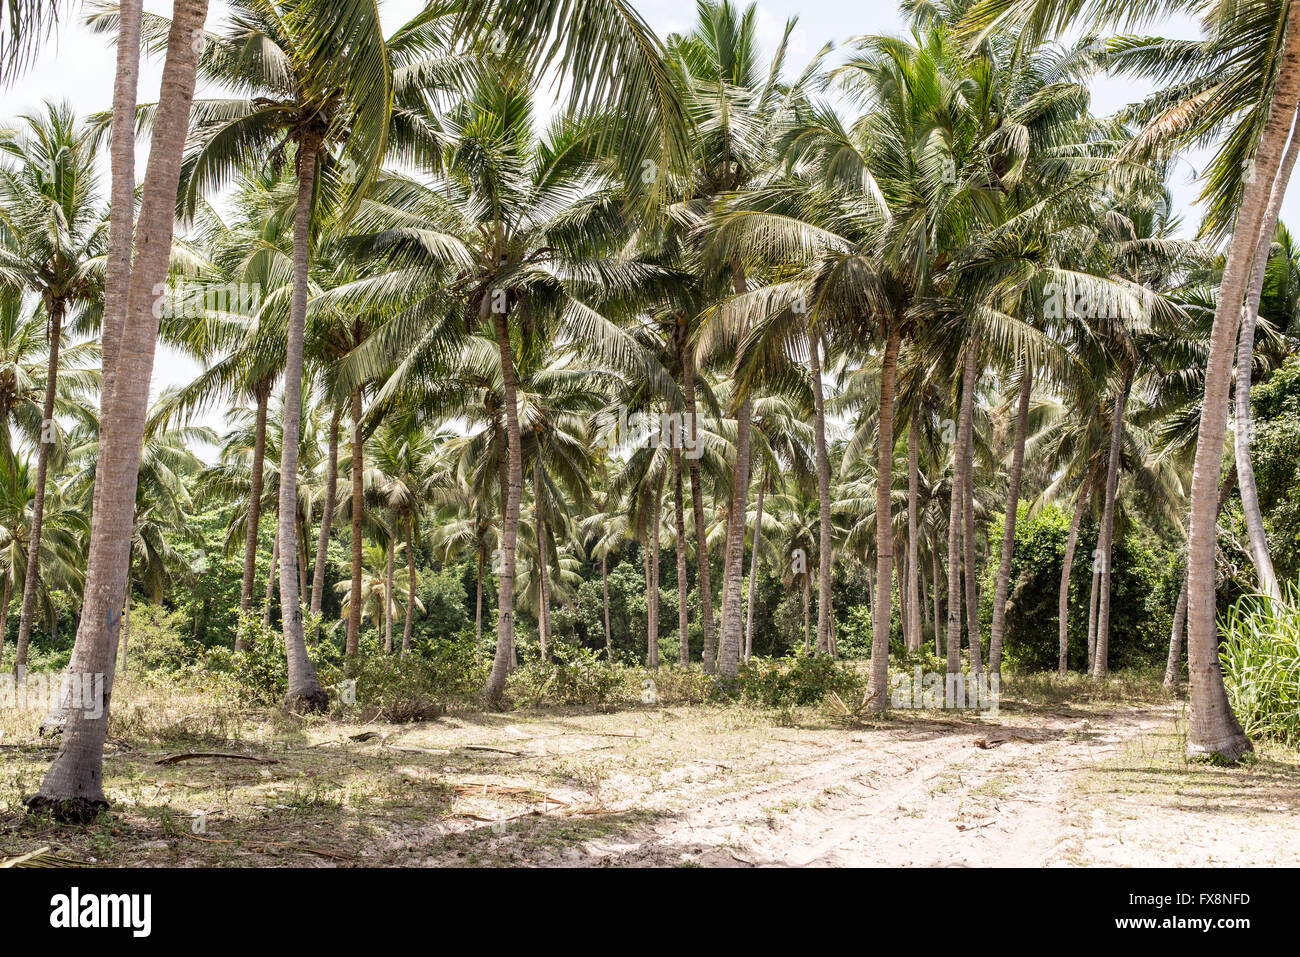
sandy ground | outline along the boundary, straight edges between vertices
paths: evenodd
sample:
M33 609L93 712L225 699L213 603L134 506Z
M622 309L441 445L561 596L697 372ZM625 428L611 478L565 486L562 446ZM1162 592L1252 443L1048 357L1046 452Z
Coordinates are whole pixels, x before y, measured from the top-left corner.
M905 711L866 727L840 727L821 709L781 717L744 707L647 708L608 714L542 712L454 716L417 725L342 725L331 721L284 727L283 718L256 720L222 748L276 759L274 766L207 758L160 766L157 757L175 751L115 742L107 758L106 785L115 810L96 827L83 831L27 820L17 802L51 757L49 751L7 749L0 790L0 858L49 843L58 853L109 864L258 865L876 866L1278 865L1300 862L1300 754L1266 747L1252 762L1231 769L1184 762L1182 705L1158 703L1085 707L1006 705L998 717Z

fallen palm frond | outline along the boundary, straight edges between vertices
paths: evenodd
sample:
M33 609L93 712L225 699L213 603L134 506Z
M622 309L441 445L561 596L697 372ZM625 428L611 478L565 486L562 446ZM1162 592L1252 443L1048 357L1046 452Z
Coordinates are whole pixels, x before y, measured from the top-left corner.
M0 860L0 869L9 868L37 868L92 867L97 866L90 862L61 856L53 853L50 847L46 846L25 854Z

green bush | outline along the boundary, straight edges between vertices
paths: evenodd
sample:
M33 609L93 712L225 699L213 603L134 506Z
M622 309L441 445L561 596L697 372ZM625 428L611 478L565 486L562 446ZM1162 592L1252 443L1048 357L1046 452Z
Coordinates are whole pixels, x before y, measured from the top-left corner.
M1275 600L1259 595L1242 598L1229 611L1221 623L1222 648L1220 656L1230 703L1245 732L1252 737L1270 738L1291 745L1300 744L1300 587L1291 586L1282 600Z
M411 654L369 654L345 661L339 669L324 671L322 680L333 678L336 689L342 689L347 681L356 682L350 687L356 696L350 701L339 700L343 712L355 711L361 720L381 720L394 722L423 721L442 715L453 707L474 702L486 678L485 670L474 661L473 632L469 630L451 638L438 640L424 639Z
M552 647L550 660L530 659L511 673L507 681L507 695L513 701L525 707L537 707L542 705L583 706L606 709L637 699L642 689L632 687L635 672L611 665L598 653L586 648L558 643Z
M739 689L742 697L768 707L786 709L794 706L819 704L833 691L843 699L861 698L866 685L866 678L850 665L838 663L827 654L781 658L753 658L741 664L739 675Z

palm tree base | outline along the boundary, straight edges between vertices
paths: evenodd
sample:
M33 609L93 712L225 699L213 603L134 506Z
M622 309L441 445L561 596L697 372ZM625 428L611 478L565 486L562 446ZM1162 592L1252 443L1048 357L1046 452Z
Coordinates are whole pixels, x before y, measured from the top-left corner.
M1244 733L1237 733L1221 740L1207 743L1198 743L1188 739L1186 755L1189 760L1209 761L1215 763L1234 764L1246 754L1254 751L1253 744Z
M316 713L325 711L328 706L328 694L320 684L314 681L303 688L287 692L283 700L283 704L286 709L295 713Z
M30 815L43 815L48 816L62 823L77 824L87 824L97 819L109 806L107 800L100 798L75 797L71 798L60 798L37 793L22 799Z

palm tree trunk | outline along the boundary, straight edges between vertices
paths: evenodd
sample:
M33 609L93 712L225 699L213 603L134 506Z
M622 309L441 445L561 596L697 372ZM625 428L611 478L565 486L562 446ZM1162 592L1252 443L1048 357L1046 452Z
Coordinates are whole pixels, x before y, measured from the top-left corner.
M121 649L120 669L124 675L128 669L128 652L131 606L131 594L128 588L120 635Z
M679 645L679 665L685 667L689 665L689 620L686 545L686 535L680 441L680 436L671 449L673 477L674 512L676 535L675 543L678 603Z
M179 174L194 88L197 53L191 40L206 18L207 0L175 0L142 198L138 236L111 391L104 395L101 410L101 437L82 611L69 671L81 675L104 675L102 708L68 708L60 748L37 793L25 801L32 813L49 813L64 821L90 821L107 806L102 787L103 748L109 716L116 647L114 621L124 607L140 455L158 327L153 310L155 285L164 282L169 259ZM119 250L110 250L110 262L120 261Z
M953 674L961 672L961 583L962 579L960 546L965 505L964 485L965 457L970 453L976 362L974 348L970 347L965 358L958 418L958 431L954 453L949 516L947 637L947 672Z
M396 534L390 534L387 551L385 578L385 596L384 600L385 638L384 648L385 654L391 654L393 649L392 640L392 623L394 607L393 596L395 565L395 552Z
M1186 627L1188 591L1188 578L1185 570L1176 606L1171 630L1170 645L1165 676L1163 682L1164 687L1172 690L1178 687L1180 676L1180 664L1182 645L1182 638ZM1238 469L1234 461L1220 485L1217 502L1218 514L1221 512L1236 482Z
M539 581L539 610L538 615L539 637L539 651L543 661L549 660L549 587L547 561L546 529L542 512L540 468L540 451L533 464L533 481L535 533L537 549L537 569Z
M1089 603L1089 622L1087 644L1088 659L1086 673L1090 675L1094 671L1096 656L1096 634L1097 612L1101 563L1100 550L1094 548L1094 556Z
M26 571L16 647L15 674L20 677L25 673L31 629L34 619L36 596L40 574L39 556L42 537L44 502L50 449L54 439L54 405L57 382L62 322L64 317L64 301L56 298L49 305L49 353L36 478L34 492Z
M507 479L501 532L498 607L498 635L493 667L484 690L484 696L491 706L499 706L503 694L506 675L512 663L514 654L513 629L513 587L516 562L516 550L522 483L522 456L517 391L512 348L506 314L494 312L493 317L502 366L502 376L507 445Z
M971 672L974 676L980 674L983 666L983 654L980 633L978 593L978 572L975 554L975 538L973 476L973 420L967 432L967 443L963 458L964 465L962 485L964 501L963 508L964 576L966 592L966 607L968 642ZM968 369L973 380L977 376L972 363L968 358Z
M933 601L933 614L935 645L935 658L942 657L943 653L940 625L943 621L941 599L940 595L941 571L937 521L931 528L932 597Z
M359 634L361 619L361 601L363 562L363 538L362 523L364 511L363 479L364 475L362 420L362 395L359 387L351 394L352 442L351 485L352 489L351 518L351 584L349 617L346 638L345 653L349 656L359 655Z
M765 503L764 499L767 480L767 467L765 463L760 474L755 530L752 543L745 638L745 659L752 657L753 646L752 641L754 612L757 589L757 577L761 553L762 527Z
M891 517L892 465L894 442L893 418L898 354L901 341L899 330L891 326L888 332L881 370L878 421L876 511L877 585L873 618L873 635L868 686L869 709L882 712L887 706L888 661L893 569L893 534Z
M817 651L829 651L830 620L832 615L832 534L830 488L830 466L825 433L824 402L818 336L810 331L807 336L810 359L811 382L814 402L814 429L819 501L819 545Z
M298 566L298 574L299 596L308 596L307 575L307 562L308 558L307 543L310 533L310 527L305 524L304 516L298 515L298 535L297 539L299 547L297 558Z
M809 653L811 642L810 601L810 585L811 577L809 571L804 572L802 586L802 605L804 628L804 651L805 655Z
M607 661L612 663L613 657L612 637L610 623L610 614L607 569L608 554L603 554L601 562L602 582L603 611L605 630L605 640L607 656Z
M279 582L282 630L285 642L288 677L285 705L294 710L323 710L329 698L317 680L314 667L307 654L298 588L296 535L297 484L304 340L309 271L311 202L315 184L317 141L305 136L298 144L297 163L298 190L295 209L293 253L293 283L286 351L278 519L278 534L281 544Z
M327 478L320 530L318 535L313 574L310 609L312 615L319 615L322 605L327 564L327 552L336 498L340 426L344 408L340 403L332 412L328 441Z
M1058 597L1058 645L1059 651L1058 672L1061 677L1065 677L1068 669L1068 631L1070 579L1082 518L1086 508L1091 486L1090 476L1084 480L1078 491L1066 544Z
M661 475L657 483L652 520L651 540L651 584L649 598L653 624L653 637L650 667L655 668L659 666L658 636L659 626L660 542L660 532L662 508L662 498L665 478Z
M248 506L244 561L240 598L240 615L246 614L251 607L255 577L265 456L267 416L271 383L266 379L255 386L256 402L255 435ZM243 634L237 629L235 651L243 650Z
M1000 674L1002 646L1015 533L1033 379L1033 369L1026 356L1020 391L1011 467L1009 477L1000 564L995 593L990 635L989 658L989 670L995 674Z
M895 562L895 570L898 588L900 629L905 641L911 630L911 622L908 616L907 600L908 588L906 569L906 547L903 547L904 560Z
M1252 556L1261 593L1276 599L1282 596L1266 538L1251 457L1251 439L1252 431L1250 393L1252 382L1254 341L1268 258L1281 207L1300 147L1300 129L1296 125L1300 115L1299 110L1293 120L1291 138L1273 183L1255 251L1247 303L1243 311L1238 343L1236 375L1234 446L1239 488Z
M747 388L737 411L736 422L736 453L727 528L722 607L721 632L718 653L718 672L729 678L737 675L741 636L741 592L743 565L743 545L746 528L747 499L751 465L751 447L752 396ZM743 295L747 290L747 282L739 260L733 259L730 267L735 295Z
M1229 706L1219 661L1215 616L1216 504L1237 324L1247 291L1249 271L1272 184L1278 171L1300 89L1300 0L1290 0L1287 16L1288 24L1269 113L1255 156L1253 175L1247 184L1238 213L1220 287L1205 376L1205 388L1194 463L1189 526L1188 658L1191 711L1187 750L1191 755L1215 755L1231 763L1253 748Z
M263 608L263 625L269 629L271 622L271 608L281 548L278 530L273 545L268 572L268 577Z
M906 647L912 652L920 651L922 641L922 600L920 592L919 545L920 534L918 510L919 488L919 409L913 413L909 429L908 453L909 457L908 495L908 538L907 557L908 579L907 605L910 628L907 633Z
M417 577L413 551L414 513L409 511L406 516L406 555L408 566L408 597L401 650L403 655L409 653L413 628L413 621L415 610L415 600L417 584Z
M478 550L476 577L476 593L475 616L476 640L475 646L476 652L476 663L481 664L482 656L482 638L483 584L485 564L485 550L481 545Z
M3 597L0 606L0 663L3 663L4 647L7 631L7 622L9 615L9 607L11 599L12 581L12 570L6 568L4 572Z
M133 241L135 206L135 127L141 43L142 0L122 0L118 5L119 20L110 145L111 182L110 193L109 248L104 279L103 314L101 324L102 394L106 395L112 391L123 327L125 323Z
M701 593L701 630L703 642L702 663L704 671L711 674L715 669L717 653L717 636L714 628L711 586L711 571L704 516L702 479L698 454L687 456L692 495L692 508L695 531L698 571L698 582ZM699 443L696 414L695 378L693 355L688 345L682 347L682 362L687 420L692 450L698 450Z
M1123 433L1123 418L1131 383L1131 373L1126 370L1113 413L1111 431L1111 443L1102 523L1100 548L1101 566L1101 585L1099 599L1093 674L1096 679L1105 678L1108 672L1108 646L1111 590L1111 577L1114 515L1118 484Z

